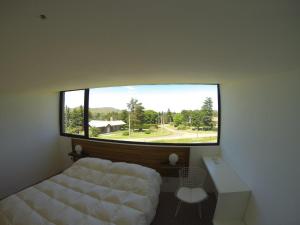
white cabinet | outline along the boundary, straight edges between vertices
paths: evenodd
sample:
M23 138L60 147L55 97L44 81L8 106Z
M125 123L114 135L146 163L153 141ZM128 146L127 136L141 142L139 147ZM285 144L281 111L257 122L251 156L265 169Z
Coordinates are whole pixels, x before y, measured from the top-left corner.
M204 163L214 183L216 189L217 195L217 203L213 221L214 225L244 225L243 219L250 195L250 191L248 187L240 178L232 168L221 158L203 157Z

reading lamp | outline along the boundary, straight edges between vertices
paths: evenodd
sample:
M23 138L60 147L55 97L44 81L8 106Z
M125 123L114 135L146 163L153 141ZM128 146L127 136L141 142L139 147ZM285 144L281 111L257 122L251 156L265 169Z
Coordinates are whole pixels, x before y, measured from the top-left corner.
M179 158L177 154L175 153L173 153L169 155L169 164L175 166Z
M75 145L75 149L74 147L75 152L79 155L82 153L82 146L80 145Z

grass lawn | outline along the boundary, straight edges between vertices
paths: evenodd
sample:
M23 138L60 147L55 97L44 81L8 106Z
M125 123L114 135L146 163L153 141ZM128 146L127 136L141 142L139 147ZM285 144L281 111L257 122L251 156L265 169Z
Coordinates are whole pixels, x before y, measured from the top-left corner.
M173 139L165 139L153 141L150 142L155 143L217 143L217 137L201 137L199 138L189 138Z
M125 130L121 130L109 133L110 134L101 134L94 138L106 139L119 140L124 140L138 138L156 137L163 136L171 135L173 133L163 128L158 128L157 130L153 131L149 134L147 134L143 131L144 132L131 132L131 134L130 136L126 136L122 134L127 131Z
M172 129L176 130L180 132L180 131L192 133L207 134L213 134L217 133L217 131L211 130L202 130L196 131L198 130L193 130L192 127L188 127L188 129L176 129L178 128L172 125L166 124L165 126L171 129Z
M195 133L198 134L196 133L201 134L215 134L218 132L216 131L211 130L205 131L201 130L197 131L198 130L186 129L188 130L183 130L191 133Z

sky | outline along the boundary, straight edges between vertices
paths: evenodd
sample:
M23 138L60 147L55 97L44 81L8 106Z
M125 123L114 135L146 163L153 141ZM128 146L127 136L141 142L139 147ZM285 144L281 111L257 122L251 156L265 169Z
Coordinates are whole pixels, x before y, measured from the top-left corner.
M213 107L216 111L218 108L218 98L217 85L199 85L195 84L189 85L173 85L144 85L128 86L110 87L90 89L89 106L90 108L111 107L122 110L127 108L127 104L131 98L134 98L141 102L145 109L151 109L155 111L166 111L169 109L173 112L180 112L184 109L189 110L201 109L202 104L207 97L211 97L213 101ZM84 100L84 90L65 92L65 103L68 107L73 108L83 104Z

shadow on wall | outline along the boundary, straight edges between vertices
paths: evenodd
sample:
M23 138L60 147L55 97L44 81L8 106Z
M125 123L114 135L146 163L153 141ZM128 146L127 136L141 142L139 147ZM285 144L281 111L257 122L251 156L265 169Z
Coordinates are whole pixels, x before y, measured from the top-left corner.
M68 157L68 153L72 151L71 138L62 136L60 136L59 139L59 150L61 153L63 157L62 156L62 161L63 169L66 169L71 166L73 162L69 156Z
M251 195L250 199L249 200L248 206L246 210L245 217L245 221L246 221L250 224L258 224L258 219L260 216L259 209L258 211L258 206L255 200L255 196Z

